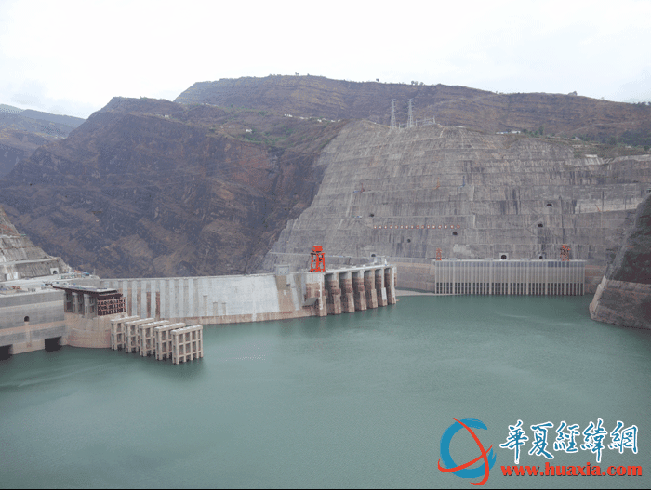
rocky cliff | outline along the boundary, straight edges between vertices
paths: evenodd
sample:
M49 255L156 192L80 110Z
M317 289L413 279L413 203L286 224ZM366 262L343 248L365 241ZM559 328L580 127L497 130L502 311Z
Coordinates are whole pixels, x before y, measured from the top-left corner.
M326 117L332 119L364 119L385 125L391 124L391 100L395 100L396 121L404 126L408 116L408 100L413 99L413 120L431 121L434 116L436 122L445 126L465 126L489 132L525 129L565 137L580 136L603 142L622 142L635 145L651 145L651 106L592 99L583 96L537 93L500 94L466 87L438 85L410 85L369 82L358 83L313 76L290 76L272 75L264 78L247 77L196 83L181 94L176 101L187 103L207 103L225 107L242 107L277 111L294 115Z
M72 130L83 123L84 119L71 116L59 115L30 110L23 110L0 104L0 178L7 174L17 162L28 156L38 147L51 141L66 138Z
M316 165L325 171L323 182L311 206L295 220L291 220L266 258L264 267L269 271L276 263L288 263L297 267L304 266L311 245L323 245L331 264L333 256L367 257L387 256L397 259L434 259L439 248L444 258L559 258L562 244L571 246L571 258L588 260L589 265L604 268L611 253L620 245L637 206L651 189L651 155L604 159L594 155L576 158L573 145L514 135L486 134L465 128L434 126L395 130L368 122L357 122L347 126L324 150Z
M297 217L310 203L322 176L322 168L311 165L319 152L339 129L338 125L323 121L284 117L257 111L222 109L200 105L190 106L167 101L122 99L117 98L71 133L69 137L40 148L16 166L0 183L0 201L14 222L39 245L82 270L94 271L105 277L138 277L241 273L254 270L286 224L287 218Z
M651 193L638 207L633 226L629 232L614 261L609 267L590 305L590 311L592 319L601 322L636 327L651 328Z

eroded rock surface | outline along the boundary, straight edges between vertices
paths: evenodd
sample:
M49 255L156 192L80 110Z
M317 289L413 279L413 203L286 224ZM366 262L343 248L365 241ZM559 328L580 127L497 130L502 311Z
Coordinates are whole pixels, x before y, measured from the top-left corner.
M616 256L615 260L609 267L590 305L591 319L607 323L636 327L651 328L651 193L643 202L639 205L633 226Z
M227 274L253 271L284 227L287 218L296 217L310 203L322 176L322 169L311 165L318 153L340 128L335 124L287 118L250 111L233 111L200 105L188 106L168 101L115 98L101 111L92 115L67 138L38 149L27 159L20 162L0 183L0 201L13 221L39 245L50 252L59 255L78 269L94 272L104 277L141 277Z

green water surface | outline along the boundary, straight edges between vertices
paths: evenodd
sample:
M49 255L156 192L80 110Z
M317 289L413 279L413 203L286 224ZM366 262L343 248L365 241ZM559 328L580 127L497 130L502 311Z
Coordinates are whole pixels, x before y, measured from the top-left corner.
M54 353L38 352L16 355L0 364L0 487L471 487L473 481L438 471L441 435L458 418L480 418L489 429L475 431L485 446L493 445L497 458L486 487L651 488L650 437L651 332L591 322L587 309L590 298L555 298L452 296L402 298L396 305L358 313L307 319L205 328L205 358L180 366L121 352L65 347ZM548 441L553 465L596 465L595 455L586 450L574 455L551 450L559 422L578 423L581 431L601 417L609 433L619 420L638 427L638 453L603 450L601 466L642 465L645 472L642 477L504 477L499 466L513 464L513 451L499 447L508 436L508 426L522 418L529 439L520 456L520 465L545 465L545 457L527 454L534 436L530 425L551 421L554 425ZM478 456L480 450L464 430L455 436L450 451L458 465Z

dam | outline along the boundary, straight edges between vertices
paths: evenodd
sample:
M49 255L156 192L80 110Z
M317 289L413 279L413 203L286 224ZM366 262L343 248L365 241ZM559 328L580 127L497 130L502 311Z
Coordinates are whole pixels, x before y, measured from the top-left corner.
M394 304L397 273L395 266L371 264L333 269L323 272L290 272L286 266L278 266L275 273L242 275L162 278L104 279L100 281L101 287L118 290L126 298L126 315L205 325L212 325L277 320L360 311Z
M175 364L204 356L197 338L204 326L322 316L363 311L396 303L397 272L395 266L371 264L329 270L325 272L289 272L288 268L279 266L275 273L221 276L115 279L101 279L95 276L83 276L64 280L62 274L2 283L0 295L0 356L46 349L50 343L88 348L110 348L154 356L158 359L171 358Z

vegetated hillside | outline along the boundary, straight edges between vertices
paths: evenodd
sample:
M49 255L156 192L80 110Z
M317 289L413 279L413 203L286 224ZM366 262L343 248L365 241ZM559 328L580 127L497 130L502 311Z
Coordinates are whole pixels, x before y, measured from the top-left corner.
M350 82L313 76L291 76L272 75L263 78L247 77L197 83L183 92L176 100L185 103L207 103L219 106L253 108L272 110L293 115L326 117L331 119L360 118L386 125L391 123L391 100L395 100L396 124L407 122L408 99L413 99L413 116L415 120L431 120L435 116L436 123L446 126L461 125L489 132L524 130L571 138L575 136L611 144L622 143L629 145L651 145L651 106L592 99L583 96L539 93L502 94L465 87L388 84L373 82Z
M188 106L168 101L115 98L65 139L37 149L30 157L20 162L0 183L0 202L14 223L50 254L59 255L75 268L95 271L105 277L144 277L241 273L254 270L285 225L287 218L296 217L310 202L323 172L311 166L318 154L344 123L338 124L293 118L255 111L222 109L206 106Z
M18 161L28 156L38 147L51 141L66 138L72 130L83 123L84 119L71 116L45 113L31 110L23 110L0 103L0 177L6 175Z

